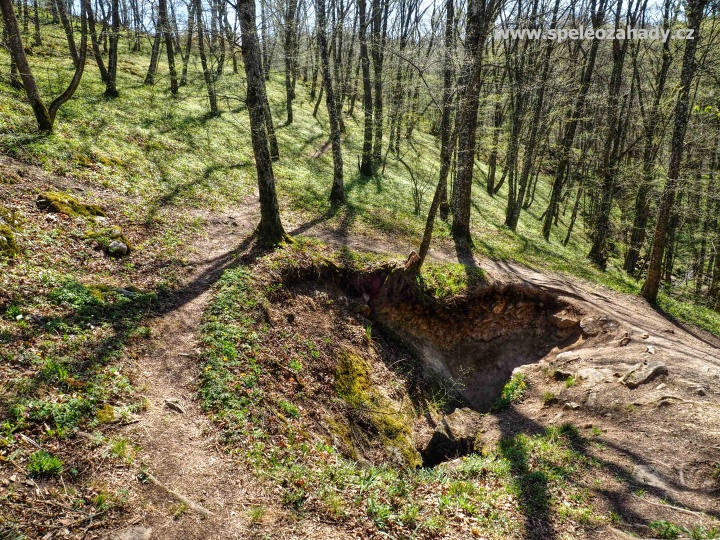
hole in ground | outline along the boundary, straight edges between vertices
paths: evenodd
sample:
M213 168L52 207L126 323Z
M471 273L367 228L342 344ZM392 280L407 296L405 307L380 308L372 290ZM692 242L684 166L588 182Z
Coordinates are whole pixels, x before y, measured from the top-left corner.
M578 340L581 335L580 321L581 315L574 307L545 292L529 287L512 285L499 287L490 285L470 295L444 303L380 297L373 305L373 318L416 353L425 369L444 385L448 398L447 411L464 406L479 413L489 412L500 397L515 368L539 361L555 347L564 348ZM427 467L474 451L473 442L467 434L473 427L467 424L477 422L478 416L461 412L443 418L426 448L419 448Z

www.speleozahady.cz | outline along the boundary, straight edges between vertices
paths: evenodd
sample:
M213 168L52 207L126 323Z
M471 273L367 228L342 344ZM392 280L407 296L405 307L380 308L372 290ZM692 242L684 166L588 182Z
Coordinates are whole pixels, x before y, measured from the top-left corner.
M636 40L655 40L664 42L668 39L690 40L694 39L694 29L682 28L673 30L661 27L645 28L634 28L629 26L622 28L600 28L596 29L580 26L572 29L561 28L551 29L520 29L516 28L496 29L494 33L497 39L520 39L543 40L554 40L560 42L567 40L589 40L593 39L604 40Z

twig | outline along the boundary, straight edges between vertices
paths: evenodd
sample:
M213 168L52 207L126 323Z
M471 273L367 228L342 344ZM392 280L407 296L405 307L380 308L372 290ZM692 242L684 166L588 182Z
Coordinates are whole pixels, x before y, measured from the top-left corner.
M186 505L191 509L206 516L211 516L214 514L202 506L189 499L183 495L178 493L162 483L149 472L143 472L144 476L154 484L161 488Z

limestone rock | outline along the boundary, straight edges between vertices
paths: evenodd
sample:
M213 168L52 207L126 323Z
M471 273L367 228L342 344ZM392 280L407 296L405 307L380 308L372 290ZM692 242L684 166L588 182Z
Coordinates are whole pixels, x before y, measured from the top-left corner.
M654 487L662 489L667 489L667 485L659 475L658 471L651 465L642 464L634 466L632 474L633 478L639 482Z
M136 527L132 527L115 532L103 537L102 540L150 540L152 531L152 529L150 528L138 526Z
M650 362L646 361L635 366L621 377L620 382L630 388L636 388L641 385L651 381L660 375L668 375L668 370L666 366L663 362L657 361Z

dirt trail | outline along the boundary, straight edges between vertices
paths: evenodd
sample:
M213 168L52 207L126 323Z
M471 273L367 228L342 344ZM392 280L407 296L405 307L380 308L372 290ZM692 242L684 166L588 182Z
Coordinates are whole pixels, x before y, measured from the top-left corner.
M197 340L203 312L211 297L211 285L233 261L238 249L256 224L256 204L252 204L230 216L211 220L205 239L196 245L197 255L191 266L195 268L178 296L176 307L151 322L153 337L153 353L139 360L148 406L138 422L125 428L125 435L140 447L139 460L160 485L149 482L138 486L136 496L145 502L145 515L132 521L134 526L152 529L151 538L161 540L222 538L227 539L261 537L272 529L272 538L347 538L344 533L321 523L298 520L280 506L272 494L258 484L249 471L239 467L221 448L217 440L217 432L195 399L198 363ZM199 511L182 507L180 499L171 492L181 495L200 507ZM264 514L251 523L249 509L262 506ZM131 528L123 532L137 534L141 530ZM140 535L127 538L144 538Z

